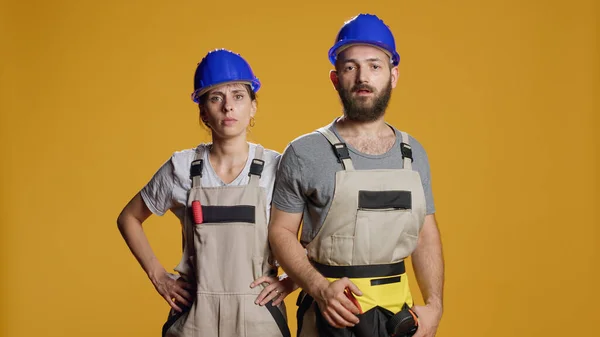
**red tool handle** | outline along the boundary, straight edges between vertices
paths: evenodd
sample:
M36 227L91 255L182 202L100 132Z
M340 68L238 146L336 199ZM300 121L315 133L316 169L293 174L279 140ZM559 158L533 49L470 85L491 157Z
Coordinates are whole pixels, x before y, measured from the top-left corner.
M200 203L198 200L194 200L192 203L192 208L194 220L195 224L202 224L203 222L203 217L202 208Z
M359 309L361 315L363 312L362 308L358 301L354 296L349 288L344 289L344 293L349 300Z

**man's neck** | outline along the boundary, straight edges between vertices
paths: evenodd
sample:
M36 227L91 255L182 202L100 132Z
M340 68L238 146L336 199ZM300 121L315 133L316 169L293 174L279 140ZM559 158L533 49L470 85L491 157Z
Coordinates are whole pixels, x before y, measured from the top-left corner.
M349 137L353 138L356 137L372 138L390 136L392 132L391 128L386 123L383 115L374 121L354 121L349 119L345 116L338 118L335 123L335 126L339 134L344 138Z
M335 124L336 130L345 142L360 152L369 155L380 155L389 151L394 145L396 138L395 131L385 123L383 116L374 121L365 122L353 121L343 117L339 118Z

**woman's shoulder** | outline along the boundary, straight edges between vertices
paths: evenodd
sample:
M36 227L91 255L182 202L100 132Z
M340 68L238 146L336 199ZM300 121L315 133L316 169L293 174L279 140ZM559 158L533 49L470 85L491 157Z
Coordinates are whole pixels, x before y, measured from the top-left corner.
M264 166L262 173L260 181L260 185L268 189L269 191L269 196L272 192L274 184L276 173L281 155L279 152L270 149L264 148L263 154ZM253 152L255 153L258 144L250 143Z
M194 159L197 152L203 150L208 150L210 144L208 143L201 143L195 147L191 148L184 149L176 151L172 154L171 160L180 161L187 161L191 162Z
M266 148L263 147L264 151L263 152L263 159L265 162L265 166L277 166L279 162L281 155L280 153L274 150ZM257 147L262 145L253 143L249 143L252 148L253 148L253 152L255 153Z
M189 172L192 161L194 160L198 151L204 149L204 150L208 149L209 144L203 143L193 148L189 148L176 151L171 156L170 160L173 167L174 175L183 179L189 177Z

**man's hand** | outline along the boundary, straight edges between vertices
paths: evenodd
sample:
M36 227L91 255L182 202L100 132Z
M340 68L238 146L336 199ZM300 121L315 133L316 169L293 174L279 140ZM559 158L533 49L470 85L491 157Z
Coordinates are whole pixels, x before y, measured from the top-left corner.
M177 304L179 304L185 307L190 307L194 299L193 295L188 291L193 291L195 287L189 283L185 282L181 277L162 271L164 272L157 273L156 277L152 277L151 280L158 293L162 296L173 309L178 312L182 312L183 308Z
M411 309L416 313L418 317L419 323L417 331L413 337L435 337L439 323L442 315L441 310L431 305L426 305L424 306L415 306Z
M332 326L336 328L352 327L359 322L357 315L361 312L344 293L345 289L348 288L354 295L362 296L361 290L347 278L343 278L329 284L326 288L322 289L315 297L315 299L323 316L328 322Z

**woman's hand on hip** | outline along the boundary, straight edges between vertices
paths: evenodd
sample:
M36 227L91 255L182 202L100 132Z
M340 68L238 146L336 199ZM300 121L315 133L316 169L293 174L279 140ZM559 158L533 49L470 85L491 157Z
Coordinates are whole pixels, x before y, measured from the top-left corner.
M268 284L260 293L254 303L263 306L270 301L273 300L272 306L276 306L279 305L289 293L293 292L297 287L294 283L289 277L286 277L281 280L277 277L269 276L262 276L250 284L250 287L253 288L261 284L266 283Z
M182 312L184 307L190 307L194 299L192 292L195 288L195 286L185 281L179 276L164 271L151 278L151 279L154 286L159 293L175 311Z

